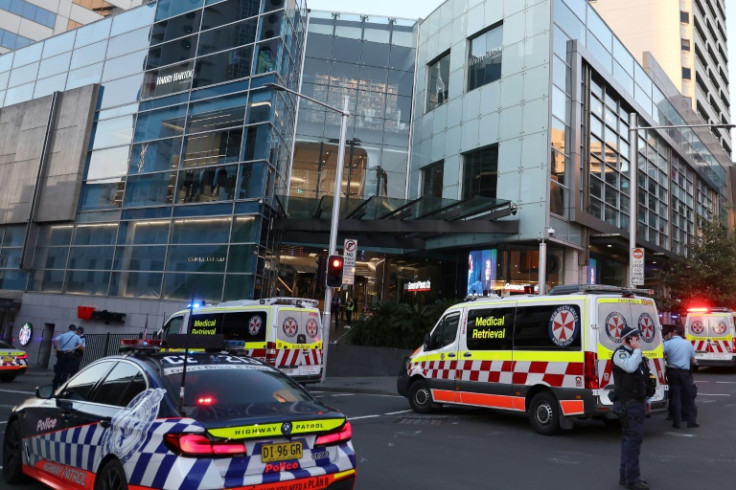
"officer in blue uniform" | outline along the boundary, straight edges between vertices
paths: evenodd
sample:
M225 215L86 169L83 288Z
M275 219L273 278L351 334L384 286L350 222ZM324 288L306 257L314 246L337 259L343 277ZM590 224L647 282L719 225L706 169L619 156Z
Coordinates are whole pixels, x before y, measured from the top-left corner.
M612 358L612 367L614 379L614 390L615 396L614 409L620 418L623 436L621 450L620 479L619 483L630 489L640 490L649 488L647 482L640 479L639 457L643 438L643 425L648 409L646 401L647 382L649 375L649 371L643 359L640 343L640 331L626 325L622 330L621 335L622 345L614 351Z
M695 352L693 344L684 339L684 328L678 325L665 337L669 337L664 343L664 352L667 362L667 373L670 390L669 395L673 428L681 428L682 417L686 420L688 428L700 427L696 420L697 416L697 409L695 403L695 387L691 370L691 365L696 365Z
M72 372L75 364L75 352L84 348L82 342L78 334L76 325L70 324L67 332L58 336L53 342L54 350L56 351L57 361L54 367L55 376L52 382L54 390L64 383Z

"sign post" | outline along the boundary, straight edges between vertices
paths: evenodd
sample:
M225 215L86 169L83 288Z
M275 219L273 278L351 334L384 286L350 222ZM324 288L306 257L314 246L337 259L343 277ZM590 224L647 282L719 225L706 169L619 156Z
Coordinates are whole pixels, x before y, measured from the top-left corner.
M644 261L645 253L643 248L632 248L630 260L632 265L631 270L632 277L631 278L631 283L633 286L642 285L644 284Z
M344 268L342 284L345 285L354 285L355 268L357 251L357 240L348 238L344 240L344 251L343 255L344 261Z

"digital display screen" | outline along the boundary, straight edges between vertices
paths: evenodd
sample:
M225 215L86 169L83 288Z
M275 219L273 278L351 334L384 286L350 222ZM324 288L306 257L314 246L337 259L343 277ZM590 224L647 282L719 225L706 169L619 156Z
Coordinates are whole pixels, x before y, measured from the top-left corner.
M467 295L479 295L477 296L487 295L495 289L497 262L497 249L471 251L468 255L467 284Z

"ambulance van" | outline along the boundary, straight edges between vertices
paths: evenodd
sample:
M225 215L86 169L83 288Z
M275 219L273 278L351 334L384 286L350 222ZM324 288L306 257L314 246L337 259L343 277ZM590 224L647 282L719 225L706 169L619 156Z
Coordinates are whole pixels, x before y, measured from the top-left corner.
M727 366L736 367L736 331L734 319L736 312L724 307L704 307L702 308L690 308L687 313L685 324L685 330L686 338L695 346L695 357L699 366Z
M323 345L321 331L321 319L317 300L301 298L275 297L256 300L236 300L184 310L175 313L166 321L160 336L164 339L175 334L186 334L187 330L194 335L222 335L229 349L243 349L247 355L262 360L279 369L301 383L318 382L321 378L323 366Z
M641 330L642 348L651 372L656 378L656 390L650 401L654 411L665 410L667 404L661 328L654 300L643 295L654 291L595 285L567 285L553 288L548 295L536 296L484 297L454 305L446 310L422 346L408 358L397 381L398 393L408 397L411 408L418 413L427 413L440 405L458 405L498 409L527 415L534 429L541 434L553 434L559 430L572 428L574 419L597 417L605 419L614 418L610 394L613 389L611 354L621 345L621 330L627 325Z

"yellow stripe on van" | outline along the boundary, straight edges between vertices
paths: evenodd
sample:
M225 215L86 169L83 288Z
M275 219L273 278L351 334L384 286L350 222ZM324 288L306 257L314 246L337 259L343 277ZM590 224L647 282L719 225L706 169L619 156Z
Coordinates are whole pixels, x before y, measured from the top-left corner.
M307 344L307 343L302 344L298 343L289 343L278 340L277 339L276 346L277 349L320 349L323 347L323 343L321 340L317 342Z
M642 298L599 298L598 301L600 303L613 303L636 304L648 305L655 306L654 300L650 299Z
M472 351L463 351L459 352L458 359L460 361L492 361L496 360L501 361L511 361L514 353L510 350L474 350ZM472 354L468 357L464 356L467 353Z
M558 362L583 362L584 358L584 355L582 351L571 352L567 351L523 351L517 350L514 351L513 360L518 361Z

